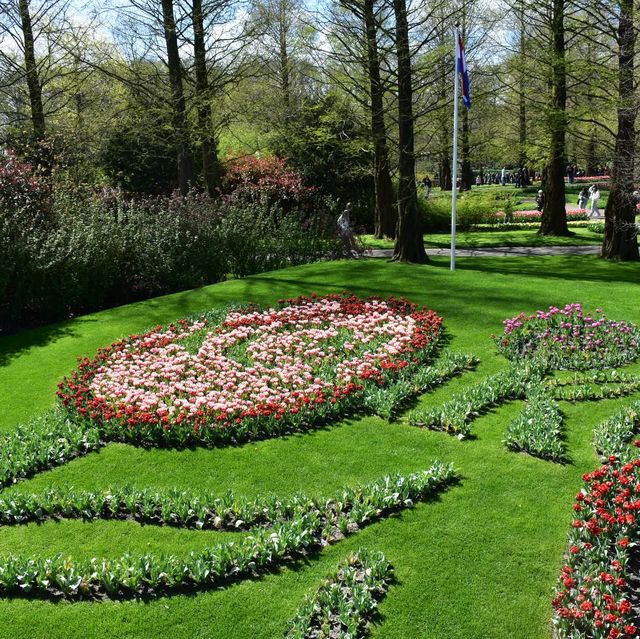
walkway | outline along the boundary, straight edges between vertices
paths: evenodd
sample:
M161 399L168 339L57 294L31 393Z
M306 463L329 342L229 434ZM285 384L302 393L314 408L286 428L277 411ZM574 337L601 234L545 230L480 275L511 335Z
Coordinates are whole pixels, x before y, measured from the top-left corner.
M540 246L534 247L530 246L518 247L488 247L480 249L456 249L456 257L517 257L540 256L585 255L599 255L601 245L586 245L584 246ZM380 258L389 258L393 256L393 249L376 249L366 253L364 256ZM426 251L429 256L450 256L450 249L440 248L431 248L427 247Z

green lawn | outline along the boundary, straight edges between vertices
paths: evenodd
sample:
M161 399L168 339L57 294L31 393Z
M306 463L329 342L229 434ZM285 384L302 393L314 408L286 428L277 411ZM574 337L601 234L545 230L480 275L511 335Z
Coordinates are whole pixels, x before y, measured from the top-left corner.
M0 600L0 636L14 639L131 637L160 638L272 639L281 636L296 607L350 551L362 545L384 552L396 568L397 579L380 607L381 617L370 635L377 639L550 639L551 591L559 570L572 515L572 497L581 484L581 474L598 465L591 443L591 428L629 400L563 405L571 464L559 465L508 452L501 443L508 421L517 415L519 403L510 403L474 422L475 440L461 442L449 436L375 418L353 419L310 433L218 450L160 451L114 445L18 485L11 490L40 491L53 485L89 488L128 485L237 492L249 496L272 491L284 496L299 491L323 494L391 472L424 469L436 458L456 463L463 481L435 500L370 527L304 562L262 578L190 596L173 596L147 602L56 603L23 599ZM547 258L459 258L457 272L448 271L448 259L440 257L427 266L410 266L371 260L310 265L229 282L115 309L0 339L0 428L10 432L16 423L51 406L57 380L74 366L76 357L88 355L122 335L228 302L252 300L262 303L303 293L349 290L361 295L404 295L443 314L454 350L475 353L482 361L478 368L421 399L423 403L440 403L455 392L506 366L506 361L496 354L489 334L500 331L502 319L522 311L581 300L588 308L605 307L610 317L640 322L640 264L608 264L593 257ZM54 522L36 526L0 529L0 553L52 554L57 551L76 556L119 556L126 550L182 554L221 539L221 534L142 526L129 522Z
M550 246L563 246L598 245L602 243L603 235L591 231L585 228L571 228L571 231L575 234L569 237L539 236L534 230L516 231L458 232L457 237L457 248L470 249L495 247ZM426 234L424 238L425 246L433 248L449 248L451 243L451 234ZM370 235L365 235L361 238L368 248L383 249L393 248L394 242L386 239L379 240Z

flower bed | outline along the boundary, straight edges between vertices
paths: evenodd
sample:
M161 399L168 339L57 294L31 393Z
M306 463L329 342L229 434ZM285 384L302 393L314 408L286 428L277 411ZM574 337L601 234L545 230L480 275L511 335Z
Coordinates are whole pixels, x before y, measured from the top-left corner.
M15 556L0 557L0 596L33 596L50 598L89 599L147 597L165 595L216 586L258 575L337 542L392 513L413 507L417 502L429 500L459 479L452 465L436 461L426 470L408 475L387 476L355 488L345 488L329 499L298 497L292 512L283 509L271 499L261 500L268 525L251 526L251 534L240 539L211 546L182 558L171 555L136 555L128 553L117 559L75 560L60 554L50 557ZM139 520L157 524L190 525L193 519L188 511L189 496L158 495L159 502L154 506L136 491L130 491L124 504L108 500L99 505L92 494L75 494L56 514L72 518L84 517L84 508L95 508L95 515L108 519L124 505L124 514L137 513ZM33 496L23 501L20 517L37 518L38 498ZM203 516L218 511L220 499L207 504L198 500ZM172 513L172 508L182 505L184 514ZM146 514L140 513L145 504L152 509ZM225 516L234 516L225 506ZM243 528L236 519L234 528Z
M541 221L542 213L536 210L528 210L524 211L516 210L511 215L511 220L516 223L521 222ZM566 211L567 219L569 221L582 221L587 219L586 210L584 209L571 209ZM492 215L494 220L501 221L506 217L504 212L500 211Z
M504 321L505 328L503 335L495 337L499 350L509 359L516 361L523 358L537 357L546 360L552 369L582 369L615 367L636 360L640 353L640 333L635 325L622 321L609 321L601 310L596 308L596 316L584 313L580 303L566 305L563 309L550 307L548 311L539 311L531 315L523 313Z
M558 636L564 639L613 639L637 636L637 629L633 622L634 610L625 595L627 584L626 567L632 547L640 541L636 514L640 506L640 458L624 464L616 456L610 456L609 462L596 471L584 475L585 487L577 494L574 509L576 515L569 538L569 548L553 601L555 624Z
M356 553L351 554L343 565L329 578L323 583L313 596L307 597L296 613L295 617L290 621L286 639L352 639L365 636L369 621L376 613L377 601L385 595L393 576L393 568L382 553L373 553L361 547Z
M236 442L298 430L360 408L368 388L385 385L402 377L410 377L433 355L441 336L442 318L431 311L402 300L331 295L282 301L279 308L233 310L217 325L205 317L126 338L99 352L95 359L81 361L79 370L60 384L58 394L65 409L98 425L107 439L155 445L217 444Z

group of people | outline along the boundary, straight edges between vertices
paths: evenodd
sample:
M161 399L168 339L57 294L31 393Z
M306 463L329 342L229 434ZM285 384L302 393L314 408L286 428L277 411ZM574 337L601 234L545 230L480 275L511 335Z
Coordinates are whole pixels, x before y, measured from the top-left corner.
M573 184L576 178L583 177L587 175L586 171L575 164L575 163L571 162L566 166L566 173L569 184ZM592 174L596 176L605 176L609 175L609 170L605 167L599 165L594 169L592 169Z
M579 209L583 210L587 209L587 204L590 199L591 203L590 210L588 214L588 218L600 218L600 213L598 204L600 197L600 192L597 185L593 184L588 190L586 187L580 191L577 204Z
M484 184L493 185L492 184L505 186L508 184L513 184L518 188L526 186L530 183L530 175L527 167L521 167L513 171L508 171L505 166L499 173L495 172L483 173L478 174L476 178L476 185L479 186Z
M593 219L601 218L599 207L600 192L597 185L593 184L588 190L585 186L579 193L577 204L579 209L586 210L588 202L591 201L590 209L587 215L588 218ZM538 211L540 212L544 209L545 201L544 191L539 190L536 199L536 206Z

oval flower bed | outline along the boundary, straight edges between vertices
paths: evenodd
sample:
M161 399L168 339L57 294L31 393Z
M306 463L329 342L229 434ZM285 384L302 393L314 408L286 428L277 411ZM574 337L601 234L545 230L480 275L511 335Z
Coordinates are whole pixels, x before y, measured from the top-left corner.
M498 348L509 360L537 357L543 358L552 369L572 369L581 370L593 368L601 369L619 366L636 360L640 354L640 333L635 325L622 321L608 320L601 309L596 309L596 314L585 314L580 303L566 305L563 309L551 307L546 311L539 310L534 314L529 315L522 313L503 322L505 327L503 335L495 337Z
M628 577L626 568L632 547L636 546L640 540L637 521L640 508L640 458L624 464L615 456L610 456L608 464L593 472L584 475L585 487L577 494L574 509L577 518L573 522L566 561L562 569L553 603L555 612L554 621L558 636L564 639L615 639L625 637L636 637L638 629L634 622L635 613L626 593Z
M149 444L184 445L197 442L214 444L238 442L304 428L353 411L360 403L366 385L383 385L421 365L433 354L441 334L442 317L401 299L359 299L353 296L301 297L281 303L280 308L231 310L220 324L211 327L205 317L126 338L99 352L95 359L82 361L78 371L59 385L58 395L66 409L99 424L106 438Z

